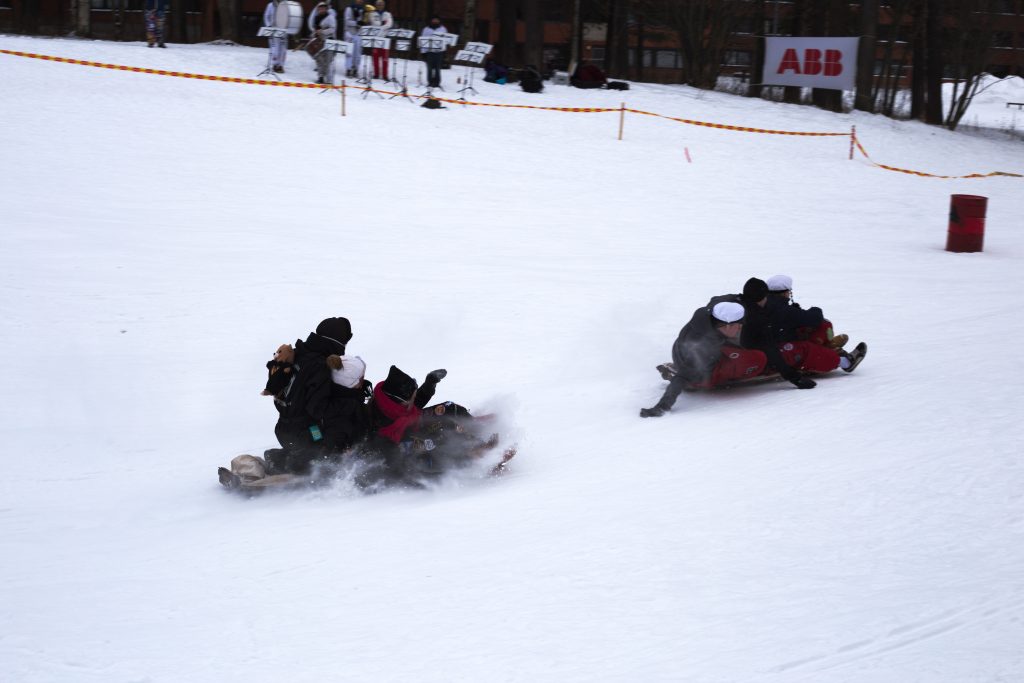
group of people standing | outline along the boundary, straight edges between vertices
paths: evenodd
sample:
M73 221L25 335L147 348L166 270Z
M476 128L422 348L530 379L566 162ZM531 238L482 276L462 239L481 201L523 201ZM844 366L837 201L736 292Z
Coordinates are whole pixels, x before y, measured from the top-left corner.
M697 309L680 332L672 348L672 363L668 386L656 406L640 410L641 417L659 417L671 409L683 390L709 389L768 374L777 374L801 389L813 389L817 383L808 376L829 372L838 368L851 373L864 358L868 347L862 342L849 352L843 349L849 338L846 334L835 335L832 324L818 307L804 309L792 298L792 277L777 274L767 281L752 277L745 283L741 294L728 294L714 297L704 306Z
M306 23L310 36L307 48L316 63L317 83L329 82L335 52L323 49L323 41L338 38L339 32L344 41L351 43L352 48L345 61L345 74L349 77L357 76L363 57L363 39L359 32L362 27L372 27L380 29L382 33L395 26L393 15L387 10L385 0L376 0L372 5L363 0L352 0L342 11L340 22L337 11L332 7L330 2L319 2L308 16ZM440 87L441 81L440 69L447 46L438 49L432 48L422 50L430 87ZM269 44L271 69L276 73L283 73L287 54L288 37L270 38ZM372 79L390 80L389 68L390 49L374 47L372 51ZM271 0L266 7L263 18L263 26L274 27L281 0ZM425 37L448 32L439 17L433 16L420 35Z
M262 394L272 397L279 416L274 431L281 447L265 450L263 458L239 456L230 469L220 468L221 482L232 489L241 485L248 473L258 470L251 478L284 475L311 475L317 464L324 466L341 465L344 459L357 460L366 466L368 480L409 483L459 467L497 445L497 434L484 438L477 432L486 419L472 416L465 407L448 401L427 408L447 370L439 369L429 372L421 384L392 364L386 378L374 385L366 379L366 364L361 357L345 353L352 336L351 324L344 316L324 319L305 340L299 339L292 345L282 345L267 364L269 378Z

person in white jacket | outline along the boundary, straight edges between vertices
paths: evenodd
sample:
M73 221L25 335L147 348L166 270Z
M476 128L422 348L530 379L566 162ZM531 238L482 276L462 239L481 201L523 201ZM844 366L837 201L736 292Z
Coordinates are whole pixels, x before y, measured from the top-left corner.
M380 36L385 38L385 32L393 27L394 23L392 14L386 9L385 0L377 0L375 4L375 10L370 17L370 25L381 28ZM389 77L389 50L385 48L374 48L372 52L373 66L373 77L387 81Z
M275 38L270 38L269 41L270 58L272 69L275 73L283 73L287 50L288 40L286 36ZM279 4L279 0L271 0L266 6L263 17L263 25L266 27L275 27L275 23L276 15Z
M336 34L336 13L324 2L319 2L311 12L307 23L311 33L311 40L318 38L323 40L334 39ZM334 56L334 52L322 49L314 55L317 73L317 83L326 83L330 80L329 76Z
M345 35L344 39L352 44L352 50L347 59L347 75L355 77L361 63L362 57L362 42L358 32L359 27L365 24L363 19L365 0L355 0L352 4L346 7L343 14Z

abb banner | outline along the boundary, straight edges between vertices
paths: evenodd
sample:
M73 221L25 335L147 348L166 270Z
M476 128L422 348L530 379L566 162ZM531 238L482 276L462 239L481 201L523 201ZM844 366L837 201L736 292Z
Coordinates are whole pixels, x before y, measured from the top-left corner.
M855 90L855 81L859 38L813 37L766 37L765 63L762 83L768 85L794 86L843 90Z

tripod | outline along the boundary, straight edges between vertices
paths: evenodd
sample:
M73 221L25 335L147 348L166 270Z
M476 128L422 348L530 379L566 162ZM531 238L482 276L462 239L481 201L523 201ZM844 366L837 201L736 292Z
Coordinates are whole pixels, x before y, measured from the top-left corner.
M465 103L466 99L466 93L469 92L474 95L478 95L478 91L472 86L475 70L474 66L467 64L465 68L464 83L464 87L458 91L460 95L459 100Z
M404 97L413 104L416 104L412 97L408 94L407 81L408 57L403 60L403 73L401 83L393 78L388 82L394 82L400 86L400 91L392 95L389 99L393 99L396 97Z

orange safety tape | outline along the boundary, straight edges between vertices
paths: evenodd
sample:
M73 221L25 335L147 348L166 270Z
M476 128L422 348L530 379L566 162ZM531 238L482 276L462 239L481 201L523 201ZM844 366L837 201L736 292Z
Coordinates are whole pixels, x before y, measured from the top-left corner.
M811 132L789 131L756 128L713 123L668 116L656 113L627 108L624 111L639 114L661 118L687 124L720 129L756 133L780 135L807 136L849 136L850 132Z
M127 66L15 51L0 48L0 53L29 58L116 70L202 80L207 80L256 85L319 89L333 89L350 88L362 91L376 92L386 95L399 95L400 93L378 90L372 88L355 86L327 86L320 84L207 75ZM469 105L572 112L604 112L619 111L619 108L589 108L545 107L529 105L492 104L440 98L433 98L445 102ZM425 94L411 97L426 98Z
M879 163L875 161L870 157L858 138L854 135L853 140L857 148L870 163L880 168L891 171L922 177L926 177L942 179L967 179L993 177L999 176L1020 178L1024 176L1020 174L999 171L987 173L976 173L958 176L940 175L906 169L891 166Z
M285 87L310 88L324 89L325 85L284 81L272 81L253 79L196 74L138 67L133 67L45 55L0 49L0 53L43 60L117 70L193 79Z
M15 56L94 67L183 78L268 86L321 89L339 89L350 88L387 95L400 95L401 93L356 86L327 86L320 84L207 75L111 64L10 50L0 48L0 53ZM602 113L620 111L666 119L686 124L725 130L766 134L801 136L847 136L851 133L786 131L719 124L670 116L630 108L556 107L486 103L435 97L431 95L409 96L419 99L430 98L449 103L467 106L480 106L580 113ZM999 176L1021 178L1021 174L1000 171L983 174L978 173L959 176L938 175L880 164L872 159L855 135L853 141L859 150L870 163L883 169L923 177L946 179L981 178Z

